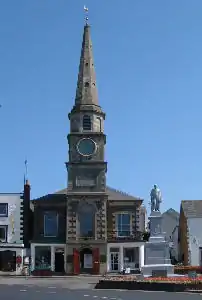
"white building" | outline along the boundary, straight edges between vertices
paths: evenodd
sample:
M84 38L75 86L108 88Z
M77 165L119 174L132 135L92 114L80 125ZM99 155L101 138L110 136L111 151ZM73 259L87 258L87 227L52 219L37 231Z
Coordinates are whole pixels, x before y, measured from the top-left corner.
M0 271L12 271L17 273L15 274L19 274L22 272L23 262L24 257L27 255L27 250L25 247L24 242L26 242L25 232L28 232L25 230L24 232L24 225L27 224L25 214L25 207L24 203L29 200L30 189L29 185L25 185L24 193L0 193ZM27 211L27 218L29 218Z
M180 218L179 235L179 245L181 258L185 265L202 266L202 200L191 200L187 201L182 201L181 204Z

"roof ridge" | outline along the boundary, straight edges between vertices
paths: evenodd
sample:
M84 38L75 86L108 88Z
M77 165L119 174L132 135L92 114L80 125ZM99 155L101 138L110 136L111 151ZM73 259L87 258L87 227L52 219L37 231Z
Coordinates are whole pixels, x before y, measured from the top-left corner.
M163 213L174 214L172 213L179 215L179 212L172 208L169 208L168 210Z
M119 201L121 197L127 197L125 199L126 201L128 197L128 200L139 200L143 201L145 199L135 196L134 196L118 189L107 186L106 187L106 193L108 189L108 193L110 198L110 194L116 193L118 194L111 197L115 197L113 200L116 200L116 198L116 196ZM63 195L67 193L68 189L69 188L65 188L61 189L52 193L49 193L40 197L31 200L33 201L37 199L42 199L40 198L48 197L50 195L59 195L63 194Z
M181 202L181 206L183 210L186 217L201 217L202 215L202 200L182 200Z
M113 191L121 194L126 196L133 197L138 199L142 199L140 197L136 197L128 193L122 191L118 189L113 188L109 186L106 186L106 188L108 188Z

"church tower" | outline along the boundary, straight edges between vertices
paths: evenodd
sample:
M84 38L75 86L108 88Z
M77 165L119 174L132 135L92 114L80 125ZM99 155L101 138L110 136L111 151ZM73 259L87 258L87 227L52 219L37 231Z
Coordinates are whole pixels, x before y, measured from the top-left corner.
M70 126L70 132L68 136L69 152L68 173L68 190L71 190L75 192L105 192L105 183L106 163L104 160L104 150L106 141L106 137L104 133L104 126L105 114L99 106L94 63L90 33L90 27L87 23L84 28L82 47L81 53L77 86L74 106L69 114Z
M98 262L100 259L100 255L106 254L106 242L107 238L106 221L106 207L108 196L106 192L106 178L107 164L105 161L105 151L106 137L104 133L104 126L105 114L99 104L98 97L91 39L90 34L90 26L86 23L84 27L83 37L79 68L75 100L72 110L69 114L70 126L70 133L68 134L69 156L68 154L69 161L66 163L68 175L67 204L67 251L69 255L73 255L73 261L74 275L85 269L84 257L85 253L82 251L87 251L87 255L92 254L92 272L97 275L100 271ZM82 248L85 242L85 249Z

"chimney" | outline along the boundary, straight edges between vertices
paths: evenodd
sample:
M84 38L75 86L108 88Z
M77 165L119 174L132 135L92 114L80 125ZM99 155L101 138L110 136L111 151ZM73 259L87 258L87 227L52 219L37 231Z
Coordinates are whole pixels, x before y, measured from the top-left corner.
M25 248L29 248L29 244L31 237L32 233L31 232L31 228L32 224L30 224L31 219L30 202L30 192L31 188L28 180L26 180L24 186L23 204L23 240L24 246Z
M24 202L28 202L30 205L30 192L31 188L28 180L26 180L24 186Z

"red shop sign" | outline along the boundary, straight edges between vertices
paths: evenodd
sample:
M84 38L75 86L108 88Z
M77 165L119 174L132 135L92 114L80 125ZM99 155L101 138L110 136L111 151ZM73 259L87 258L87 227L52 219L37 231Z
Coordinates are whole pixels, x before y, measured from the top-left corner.
M21 264L22 260L22 257L21 256L17 256L16 258L16 262L17 264Z

